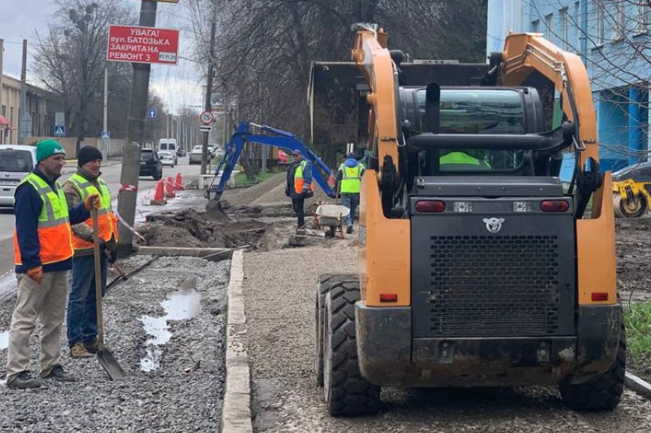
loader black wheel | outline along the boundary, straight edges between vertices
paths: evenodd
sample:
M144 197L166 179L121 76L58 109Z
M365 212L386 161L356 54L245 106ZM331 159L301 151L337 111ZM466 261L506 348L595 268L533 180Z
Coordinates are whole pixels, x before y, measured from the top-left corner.
M611 368L596 379L590 382L575 385L565 382L560 385L560 390L563 401L566 405L576 410L589 411L601 411L612 410L617 407L620 402L624 388L626 364L626 334L623 322L621 326L619 346L617 356Z
M324 364L324 392L327 409L331 416L355 416L375 414L380 408L380 387L370 383L362 377L359 368L356 341L355 316L355 302L360 299L359 284L357 278L349 279L334 278L330 282L330 287L325 298L325 307Z
M325 318L325 297L330 288L330 284L333 278L340 279L348 279L355 278L355 274L324 274L319 276L317 283L315 306L316 346L316 380L318 386L323 386L324 381L323 376L323 343L325 331L324 316Z

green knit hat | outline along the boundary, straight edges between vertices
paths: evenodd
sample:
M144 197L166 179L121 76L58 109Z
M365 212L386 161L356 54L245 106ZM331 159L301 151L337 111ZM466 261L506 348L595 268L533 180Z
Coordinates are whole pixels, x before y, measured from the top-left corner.
M58 141L52 139L48 139L41 141L37 144L36 155L37 159L37 163L39 163L43 160L53 155L60 154L65 155L65 151Z

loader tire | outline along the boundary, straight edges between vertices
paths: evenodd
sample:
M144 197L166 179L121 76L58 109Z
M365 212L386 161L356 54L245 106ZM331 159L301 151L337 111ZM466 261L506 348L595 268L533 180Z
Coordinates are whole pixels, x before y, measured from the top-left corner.
M596 379L590 382L574 385L567 382L561 384L560 389L561 395L564 403L572 409L584 411L606 411L615 409L620 402L624 388L626 364L626 333L623 321L621 326L619 346L617 356L611 368Z
M363 378L360 372L357 353L355 321L355 304L360 298L359 284L356 277L351 279L334 278L330 282L330 287L325 298L325 325L326 332L324 336L324 392L326 404L329 414L336 417L369 415L377 413L380 408L380 387L372 384Z
M325 313L325 297L330 288L330 284L333 278L340 279L346 279L355 278L355 274L321 274L317 281L317 285L315 305L316 347L316 380L318 386L323 386L324 382L323 375L323 343L325 332L325 326L324 321Z

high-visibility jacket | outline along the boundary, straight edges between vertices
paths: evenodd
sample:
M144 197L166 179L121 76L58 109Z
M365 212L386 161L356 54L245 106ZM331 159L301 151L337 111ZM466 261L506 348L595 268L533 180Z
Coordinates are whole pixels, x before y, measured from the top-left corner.
M56 181L56 192L49 186L47 182L36 174L32 172L22 180L21 184L28 183L34 188L42 200L43 204L38 220L37 232L39 243L39 257L42 265L52 264L70 259L74 255L67 202L61 185ZM15 265L22 266L22 260L17 238L17 231L14 230L14 243Z
M439 165L456 165L475 166L479 168L490 168L490 165L478 159L471 156L464 152L457 151L451 152L439 158Z
M67 180L77 189L82 203L90 194L98 194L100 197L100 206L98 209L99 238L107 242L113 237L116 242L118 240L117 219L112 210L111 199L110 192L106 183L100 178L96 179L100 190L92 183L77 172ZM93 243L76 236L73 231L73 245L75 250L87 249L93 247ZM93 222L92 217L83 222L91 227L93 226Z
M359 164L354 167L348 167L343 164L339 167L342 172L342 176L340 184L340 193L345 194L351 194L360 193L361 189L361 176L364 169L363 165Z
M301 161L301 162L296 169L294 175L294 189L297 194L299 194L302 192L304 184L303 171L307 165L307 161ZM312 193L314 190L314 182L311 182L309 188Z

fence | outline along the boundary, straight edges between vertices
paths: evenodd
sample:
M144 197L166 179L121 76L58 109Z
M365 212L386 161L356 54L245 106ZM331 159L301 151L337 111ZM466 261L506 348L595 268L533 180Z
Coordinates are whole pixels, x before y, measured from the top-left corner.
M90 138L86 137L84 141L84 145L88 145L98 147L102 153L105 159L113 157L118 157L122 156L122 152L125 141L122 139L106 139ZM52 138L58 141L63 147L66 152L66 157L70 159L76 158L76 137L27 137L24 143L33 145L42 140Z

